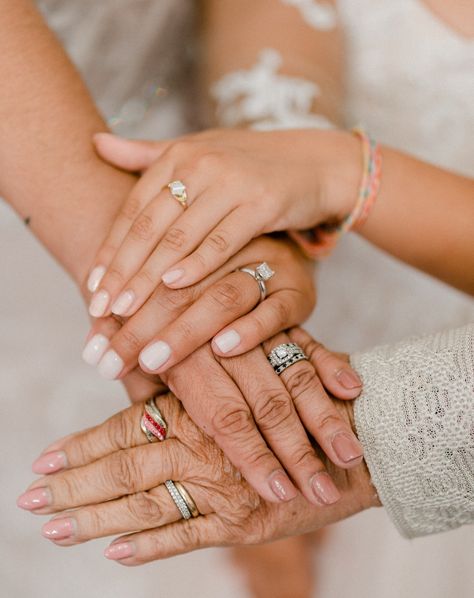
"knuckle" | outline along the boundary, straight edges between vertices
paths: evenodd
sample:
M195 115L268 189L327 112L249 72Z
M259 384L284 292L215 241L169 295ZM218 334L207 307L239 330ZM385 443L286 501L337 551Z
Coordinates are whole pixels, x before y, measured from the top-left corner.
M219 232L214 232L208 236L205 242L205 246L209 248L213 251L217 253L225 253L229 250L230 246L229 242L223 234Z
M214 151L209 151L200 154L196 159L196 168L199 170L208 171L206 172L220 171L223 165L223 155L218 152Z
M216 413L211 416L211 427L215 434L222 436L240 436L249 432L253 427L252 415L248 409L243 406L236 405L234 401L234 405L220 406Z
M130 234L133 239L139 241L145 241L149 240L152 236L154 227L153 221L151 217L145 214L140 214L134 221L130 229Z
M139 490L142 482L142 471L137 461L129 451L124 450L116 453L111 456L108 471L114 485L118 487L125 494L129 494Z
M195 335L195 327L191 321L181 319L175 323L175 331L179 338L187 340L192 339Z
M121 211L122 217L127 220L133 220L137 217L141 210L141 203L140 198L132 196L124 205Z
M211 300L220 308L226 310L235 310L242 306L242 291L232 283L226 282L217 285L210 293Z
M293 467L305 467L313 464L315 459L317 459L316 455L314 451L311 446L306 444L297 448L292 455Z
M175 527L175 532L177 536L176 541L177 546L180 546L197 548L201 547L203 542L198 528L194 525L192 521L185 521L179 526Z
M147 492L140 492L131 496L127 497L127 509L135 521L139 522L142 526L144 521L146 521L148 526L152 526L160 522L163 516L163 510L157 498L149 493Z
M329 410L325 410L320 413L316 415L314 422L315 427L319 430L323 432L327 429L332 429L340 426L341 422L340 418L337 414Z
M260 393L256 400L254 411L255 418L262 430L271 430L286 422L293 415L293 407L289 398L281 391L271 389Z
M183 230L177 227L171 227L164 236L161 242L163 247L167 249L175 251L181 249L187 245L187 233Z
M101 535L109 526L109 522L104 512L99 508L85 509L80 514L81 523L79 533L82 538L92 538Z
M153 274L147 267L143 267L136 275L136 278L147 286L155 286L157 281L156 280L155 276Z
M289 368L287 375L285 377L285 383L288 390L293 398L294 400L302 394L314 388L315 371L307 364L300 367L295 367Z
M132 420L128 415L132 410L126 410L118 413L108 420L108 424L105 431L108 445L112 447L116 447L119 449L124 449L134 445L134 426Z
M107 276L108 280L120 285L122 285L124 281L124 277L121 270L116 266L112 266L108 269L107 273Z
M127 353L136 353L142 348L143 344L143 340L137 334L130 330L125 326L120 332L120 344L121 348L126 350ZM120 351L123 353L124 351Z
M268 306L271 310L270 315L276 326L281 329L286 328L290 325L291 321L291 308L289 304L285 301L274 298L272 302L269 302Z
M155 294L154 293L153 299L160 308L168 312L175 312L184 310L194 302L194 291L192 287L174 290L164 288L161 285Z

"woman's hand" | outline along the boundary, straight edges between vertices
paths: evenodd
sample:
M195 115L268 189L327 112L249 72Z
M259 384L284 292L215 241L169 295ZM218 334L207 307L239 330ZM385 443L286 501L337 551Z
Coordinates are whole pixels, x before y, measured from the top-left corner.
M98 367L99 372L108 379L124 378L138 363L147 374L161 374L184 359L199 347L214 337L212 347L218 356L232 356L247 352L280 331L303 322L312 311L315 301L312 266L290 240L263 237L252 242L217 271L200 283L186 289L172 290L161 284L143 307L114 334L110 334L110 320L100 319L96 321L83 354L87 363ZM254 267L265 260L276 274L266 283L268 294L266 299L260 303L259 283L246 273L236 271L239 267Z
M294 534L308 532L378 504L367 470L363 463L349 472L332 471L343 498L337 505L322 509L314 507L301 496L288 503L271 504L262 500L241 477L214 443L193 424L178 401L171 395L163 395L156 401L168 425L168 438L162 443L148 444L140 428L142 409L139 404L119 413L100 426L66 438L52 446L63 466L63 470L36 481L18 501L19 506L38 514L57 514L52 520L43 526L43 535L61 546L68 546L96 538L117 534L129 534L114 541L105 551L106 556L125 565L137 565L208 546L259 543ZM194 519L182 520L163 483L170 479L181 482L194 500L201 515ZM336 403L335 407L350 427L352 421L350 403Z
M182 288L196 283L215 271L253 239L265 233L295 229L307 229L323 222L338 222L351 211L357 196L360 174L360 144L349 132L312 130L262 133L250 131L211 131L173 141L159 142L130 142L103 133L95 137L99 154L115 166L134 171L148 168L125 203L98 255L90 279L90 290L95 291L90 308L91 316L100 317L112 312L122 316L130 316L142 305L162 280L172 288ZM175 180L183 180L187 189L187 211L174 199L166 185Z

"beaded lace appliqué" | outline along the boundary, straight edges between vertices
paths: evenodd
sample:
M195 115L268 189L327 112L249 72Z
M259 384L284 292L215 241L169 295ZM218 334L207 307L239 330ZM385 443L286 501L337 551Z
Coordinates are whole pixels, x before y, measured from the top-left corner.
M228 74L211 87L211 94L217 105L217 119L223 126L232 127L249 122L254 129L261 130L296 128L330 128L333 124L325 117L311 112L315 100L320 94L320 87L315 83L301 78L279 75L278 71L283 61L281 55L275 49L264 49L260 54L257 64L249 70L240 70Z
M330 30L335 28L337 23L337 16L335 8L329 3L316 0L281 0L281 2L287 5L293 6L299 9L305 21L314 28L320 30Z

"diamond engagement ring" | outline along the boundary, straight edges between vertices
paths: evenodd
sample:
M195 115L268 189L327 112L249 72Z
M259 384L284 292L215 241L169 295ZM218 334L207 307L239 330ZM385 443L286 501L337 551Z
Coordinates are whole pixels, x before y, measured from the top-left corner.
M270 280L276 273L270 268L266 262L264 262L257 266L255 270L246 267L238 269L238 271L244 272L252 277L258 283L260 294L260 302L266 298L267 294L266 282Z
M268 355L267 358L277 375L281 375L284 370L301 360L308 360L308 358L302 349L295 343L283 343L274 348Z
M180 204L185 210L188 207L187 203L188 199L186 186L181 180L177 180L168 184L168 189L170 190L171 194Z

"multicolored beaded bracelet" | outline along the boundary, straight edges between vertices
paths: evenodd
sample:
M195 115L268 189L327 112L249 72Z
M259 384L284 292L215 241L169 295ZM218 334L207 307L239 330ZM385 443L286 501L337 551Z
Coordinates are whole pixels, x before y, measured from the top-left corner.
M379 192L382 167L382 157L380 145L371 138L364 129L357 127L350 131L362 141L363 161L363 175L359 195L355 205L350 214L339 223L335 224L322 224L310 230L304 231L289 231L290 235L310 258L320 258L328 255L337 243L339 239L344 233L358 228L363 225L375 203Z

